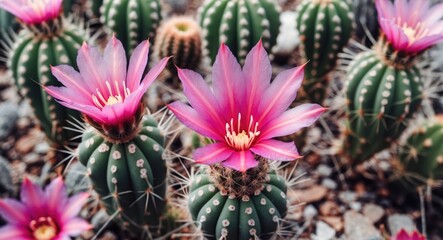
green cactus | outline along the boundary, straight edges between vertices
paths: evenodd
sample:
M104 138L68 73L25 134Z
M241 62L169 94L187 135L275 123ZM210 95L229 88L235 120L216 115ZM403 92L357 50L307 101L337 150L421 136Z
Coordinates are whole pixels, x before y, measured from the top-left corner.
M86 31L79 26L66 22L61 18L57 18L49 23L45 23L38 25L27 26L19 32L9 54L8 65L20 93L28 99L40 124L53 147L59 149L70 142L71 138L78 134L68 131L62 128L68 125L67 121L71 118L80 119L80 114L76 111L65 108L59 104L42 89L40 85L49 85L60 86L60 83L52 75L50 69L51 65L69 64L74 65L77 54L77 50L81 45L87 35Z
M159 0L124 0L118 1L108 0L104 0L101 10L101 22L116 34L116 36L122 43L125 48L128 55L129 56L137 45L148 38L153 36L162 18L161 11L161 5Z
M2 35L6 32L7 32L10 27L14 25L13 24L15 21L14 16L2 9L0 9L0 32Z
M162 24L159 28L157 32L154 48L154 55L159 59L170 56L173 56L172 60L168 65L168 70L173 73L176 73L176 66L182 68L196 70L201 60L201 31L199 25L192 18L186 17L173 17Z
M230 49L240 62L243 62L250 49L261 39L265 48L269 51L276 43L276 39L279 31L280 21L280 6L273 1L267 0L207 0L199 10L199 22L202 27L204 55L209 56L214 63L221 42L225 43Z
M87 169L87 173L92 181L94 190L98 193L109 214L118 213L118 220L135 234L140 234L144 231L151 230L158 230L160 218L164 211L165 205L166 179L166 164L162 157L164 141L164 137L159 129L155 120L151 117L145 116L141 123L141 131L133 138L123 143L116 143L91 128L83 134L82 141L78 148L78 159Z
M217 165L213 166L209 175L202 172L196 175L191 181L188 202L189 208L192 218L196 225L200 227L207 239L269 239L273 237L278 229L281 219L285 217L287 210L288 201L286 197L287 186L285 179L278 175L273 171L268 172L266 164L261 163L258 168L248 170L245 174L226 168Z
M327 88L329 81L327 74L334 69L339 54L348 42L351 36L353 28L353 12L349 0L304 0L297 8L297 28L300 34L300 38L301 42L300 47L301 55L304 62L308 62L305 68L305 79L303 82L303 88L307 98L314 102L321 103L327 96Z
M402 185L410 191L416 191L418 187L431 186L436 186L439 179L440 181L443 176L443 149L442 145L443 141L443 119L441 116L431 121L431 122L420 127L408 137L406 141L401 145L398 151L398 156L399 160L396 166L397 170L396 172Z
M421 82L419 69L411 65L406 65L390 62L380 50L380 48L375 48L377 49L361 53L350 63L347 74L346 87L347 109L347 128L344 133L345 137L345 142L343 146L343 154L353 163L359 163L370 158L376 153L389 147L391 143L397 139L402 133L406 127L405 121L409 120L415 111L421 103L423 87Z

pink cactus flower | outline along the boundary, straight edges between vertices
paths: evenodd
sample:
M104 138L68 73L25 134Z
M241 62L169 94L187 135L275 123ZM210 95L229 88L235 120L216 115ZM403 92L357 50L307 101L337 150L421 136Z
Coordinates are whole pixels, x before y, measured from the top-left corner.
M270 82L272 73L270 64L267 54L260 41L247 56L243 70L228 48L223 43L220 48L213 67L212 78L212 90L200 75L190 70L178 69L178 75L183 84L184 92L192 107L177 101L169 105L169 108L182 123L200 134L213 139L215 143L197 149L194 154L194 158L197 163L212 164L221 162L221 165L243 172L258 165L254 154L273 160L290 161L301 157L300 156L293 142L282 142L271 138L292 134L302 128L311 125L326 109L316 104L305 104L286 111L294 99L303 79L303 66L285 71L279 74L274 81Z
M23 22L27 24L38 24L53 19L57 18L62 10L62 0L0 0L0 8L2 8L14 15L18 18Z
M416 230L409 234L406 230L402 229L395 235L397 236L392 237L391 240L425 240L427 239Z
M55 179L49 184L44 191L37 185L32 183L29 179L25 178L20 191L21 202L13 199L0 199L0 215L8 224L0 228L0 240L6 240L18 239L25 240L68 240L72 236L76 236L93 227L84 220L77 217L82 207L89 197L89 193L81 193L68 198L62 178L60 177Z
M44 87L46 91L66 107L77 110L85 114L94 120L98 124L109 126L117 126L133 118L135 113L139 109L141 100L147 89L162 71L167 63L168 58L163 59L147 73L141 82L147 63L150 43L147 40L140 43L134 51L130 59L128 69L125 51L120 41L113 36L104 50L103 56L101 56L97 49L89 47L85 42L78 52L77 63L80 72L75 71L71 66L62 65L51 68L53 75L66 87L53 87L55 86Z
M389 0L376 0L376 5L379 16L379 23L387 39L392 45L395 50L407 53L418 53L443 40L443 3L430 7L431 4L429 0L397 0L393 3Z

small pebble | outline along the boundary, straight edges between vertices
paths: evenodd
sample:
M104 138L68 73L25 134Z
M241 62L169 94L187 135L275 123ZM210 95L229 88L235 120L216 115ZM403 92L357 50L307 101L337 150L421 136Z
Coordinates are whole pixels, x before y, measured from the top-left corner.
M303 215L306 220L311 219L317 216L318 215L318 211L313 205L309 205L304 208Z

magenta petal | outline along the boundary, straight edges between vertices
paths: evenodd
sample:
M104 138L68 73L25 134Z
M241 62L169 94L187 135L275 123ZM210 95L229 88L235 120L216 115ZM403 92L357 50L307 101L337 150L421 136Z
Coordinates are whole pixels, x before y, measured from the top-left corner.
M390 18L395 17L395 12L394 5L388 0L376 0L375 2L379 18Z
M126 77L127 63L126 54L123 46L121 42L117 39L116 39L114 35L108 43L104 51L103 57L105 64L105 66L109 73L110 79L110 85L115 87L117 82L118 89L111 89L116 93L124 89L123 82L126 82Z
M317 104L303 104L287 111L278 117L274 119L261 129L261 134L259 135L259 139L268 139L270 138L288 135L298 131L302 128L312 125L321 115L321 114L328 109L324 108Z
M113 105L106 105L101 111L103 117L106 117L106 124L113 125L117 125L133 117L133 115L131 114L127 114L124 103L117 103Z
M92 99L91 97L85 98L87 97L79 97L80 93L74 89L70 89L66 87L61 87L47 86L49 87L42 86L45 91L54 98L59 99L57 100L67 102L69 103L75 101L80 104L89 105L93 104L91 100Z
M223 139L222 135L224 135L215 131L221 130L213 127L213 124L204 121L200 115L192 108L187 105L177 101L168 105L168 107L181 122L185 125L191 129L204 136L217 140L222 141Z
M69 219L76 217L79 213L81 209L85 204L90 196L89 193L79 193L74 196L69 198L65 205L61 216L62 220L66 221Z
M415 42L409 47L408 52L419 52L424 50L439 42L442 42L443 40L443 33L438 34L440 35L435 35L421 38Z
M78 52L77 60L77 64L81 74L83 78L91 85L93 89L98 89L104 95L105 100L109 97L108 91L105 82L108 81L109 83L109 75L107 71L105 63L102 57L96 48L90 47L85 43L84 43Z
M196 149L193 156L194 160L198 163L207 164L212 164L220 162L225 160L234 153L234 150L233 150L225 145L224 143L219 142L217 143L212 144Z
M55 67L51 67L51 71L52 73L57 79L59 81L65 86L70 89L75 90L84 98L92 99L91 98L91 93L95 93L95 89L91 89L88 84L86 84L82 76L70 66L68 65L60 65Z
M143 79L141 84L145 92L150 85L151 85L153 81L157 79L157 78L164 69L168 62L170 58L171 57L166 57L168 58L164 58L159 62L151 69L150 70Z
M45 192L46 198L45 198L48 209L48 212L56 212L60 207L64 205L67 198L66 189L62 177L57 177L59 178L54 179L50 184L45 190ZM64 208L63 211L65 210Z
M19 240L17 239L24 240L32 240L32 239L29 235L31 234L28 232L26 227L23 227L11 225L7 225L0 228L0 240L15 240L13 239Z
M35 184L30 180L27 178L25 178L21 187L20 195L21 199L22 202L26 204L30 212L32 209L32 213L35 213L35 215L40 215L46 210L42 207L44 203L45 195L41 188L36 184Z
M66 234L70 236L76 236L80 234L85 231L93 228L93 226L86 221L80 218L76 218L69 221L62 226L61 232L64 236Z
M102 124L106 123L106 119L107 119L103 112L101 111L97 108L93 106L75 103L74 102L70 102L56 101L60 104L68 108L70 108L76 110L85 114L94 119L98 123Z
M254 156L251 151L247 150L244 151L234 152L227 160L222 162L222 166L230 168L241 172L246 172L248 169L256 167L258 165L258 161L255 160Z
M27 210L25 206L21 203L13 199L0 199L0 214L3 219L12 224L15 224L25 226L28 224L29 218L27 214Z
M143 74L145 70L148 61L149 49L150 45L149 41L145 40L145 41L141 42L135 49L132 54L129 62L129 66L127 76L127 87L132 90L136 89L139 85Z
M298 152L294 143L292 142L284 142L271 139L267 139L255 144L250 148L252 152L263 157L271 160L290 161L297 159L301 157Z
M264 93L261 100L258 111L254 114L257 115L258 121L262 126L274 118L282 113L288 108L295 98L298 90L301 84L304 77L303 70L304 72L304 65L284 71L277 75L277 76L268 89Z

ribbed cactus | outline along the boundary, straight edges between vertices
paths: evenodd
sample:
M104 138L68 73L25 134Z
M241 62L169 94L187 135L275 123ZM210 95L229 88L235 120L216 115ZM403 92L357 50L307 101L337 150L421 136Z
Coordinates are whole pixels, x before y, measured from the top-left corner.
M417 108L421 101L423 87L420 78L420 74L418 69L412 66L402 66L387 62L389 61L378 50L365 52L358 55L348 68L346 89L348 128L345 132L346 139L343 148L345 155L355 163L359 163L370 158L379 151L389 147L392 141L396 140L406 128L405 121L409 119Z
M2 35L6 32L8 31L8 30L12 25L15 20L14 21L14 16L7 12L2 9L0 9L0 32Z
M406 141L399 147L398 154L399 161L396 166L397 170L396 172L399 177L400 182L407 190L414 191L419 187L423 187L427 185L432 187L436 185L437 181L443 177L443 149L442 145L443 141L443 119L441 116L420 127L408 137Z
M304 0L297 8L297 28L300 34L301 43L300 48L301 54L304 62L309 61L305 69L305 79L303 82L303 89L306 93L306 97L312 101L321 103L327 96L327 88L329 81L327 74L334 69L339 54L348 42L351 36L353 28L353 15L350 0Z
M373 45L373 43L368 36L369 33L374 40L378 39L380 28L377 17L378 16L375 5L375 0L353 0L353 8L355 19L356 24L355 33L356 38L361 41L365 45L369 47Z
M191 181L188 202L191 215L197 226L200 226L206 238L211 239L269 239L275 235L281 220L287 214L287 203L286 194L287 186L284 178L272 171L268 172L267 165L262 162L258 168L248 170L246 173L243 173L216 165L212 166L208 174L202 172L196 175Z
M66 145L76 133L64 129L62 128L70 125L66 122L72 117L80 120L80 114L76 111L67 109L59 104L42 89L39 85L61 85L52 75L50 70L50 66L62 64L72 64L76 62L77 50L81 45L87 35L86 31L79 26L65 21L61 18L57 18L48 23L36 25L26 25L24 29L18 34L10 52L8 62L8 66L12 73L17 87L20 93L28 99L41 126L45 132L52 145L56 148Z
M195 70L198 66L201 60L201 33L200 26L191 17L173 17L162 24L159 28L156 37L154 49L154 55L159 59L166 57L173 56L172 60L168 65L169 71L175 73L176 69L175 65L181 68Z
M157 126L157 122L151 117L144 116L140 132L131 140L121 143L115 143L111 140L104 137L95 130L91 128L83 134L82 141L78 149L78 157L81 163L87 167L87 172L93 184L94 189L99 195L109 214L118 213L118 219L136 235L145 230L157 230L159 223L165 207L166 177L166 165L162 157L164 141L164 137Z
M274 2L276 1L266 0L207 0L199 10L199 21L203 31L203 39L204 55L208 55L214 63L221 42L225 43L235 55L239 61L243 62L250 49L261 39L265 48L269 51L275 44L279 30L280 22L279 18L280 14L280 6Z
M118 1L108 0L104 0L101 10L101 22L113 31L123 44L126 50L126 53L129 55L139 43L148 38L153 36L162 18L161 11L161 5L159 0L122 0Z

